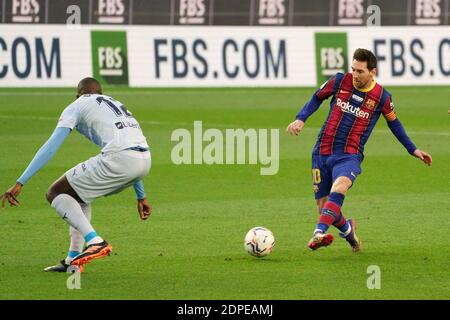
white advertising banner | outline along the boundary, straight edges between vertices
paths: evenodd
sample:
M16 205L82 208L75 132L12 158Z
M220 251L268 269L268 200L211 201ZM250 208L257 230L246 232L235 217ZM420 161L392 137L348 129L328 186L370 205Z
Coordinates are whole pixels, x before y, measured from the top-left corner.
M0 87L18 87L75 86L80 79L87 76L94 76L106 84L120 84L135 87L215 87L276 86L316 86L338 71L347 72L351 67L352 53L357 48L367 48L378 56L378 80L384 85L450 85L450 27L278 27L223 27L199 26L195 27L145 26L100 26L84 25L77 29L71 29L63 25L41 25L37 26L2 24L0 28Z
M81 29L72 30L64 26L44 26L10 25L0 25L0 87L39 87L54 86L59 87L74 86L83 75L90 75L92 71L91 49L89 33L89 29Z
M378 57L378 78L381 83L385 85L450 85L450 27L392 27L390 28L360 28L348 31L348 39L349 53L352 53L356 48L361 47L370 49Z
M192 27L188 28L178 27L161 27L155 32L144 32L140 29L131 29L128 33L128 45L134 49L129 52L130 64L130 86L250 86L254 85L271 86L307 86L315 83L314 49L310 31L298 28L294 30L289 28L222 27L218 28Z

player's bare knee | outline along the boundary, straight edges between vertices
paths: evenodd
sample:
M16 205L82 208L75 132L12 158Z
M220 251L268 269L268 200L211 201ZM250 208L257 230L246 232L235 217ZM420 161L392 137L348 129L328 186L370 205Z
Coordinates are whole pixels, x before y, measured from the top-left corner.
M352 185L352 181L349 178L345 177L339 177L333 184L332 189L331 187L331 192L335 192L340 193L345 195L348 190L351 186Z

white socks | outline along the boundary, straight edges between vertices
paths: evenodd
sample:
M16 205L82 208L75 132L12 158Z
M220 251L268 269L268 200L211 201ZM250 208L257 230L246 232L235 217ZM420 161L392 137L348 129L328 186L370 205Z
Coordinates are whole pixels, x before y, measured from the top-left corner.
M70 264L70 263L73 259L75 257L81 253L83 249L84 241L85 243L84 238L82 234L77 230L74 227L70 226L70 245L68 254L66 258L65 259L66 264ZM88 221L89 221L90 223L92 214L91 213L91 205L89 204L79 203L84 214Z
M75 229L80 233L88 245L95 243L99 243L104 240L100 237L99 237L93 228L88 219L90 219L90 205L85 206L85 210L88 214L87 215L83 212L82 207L74 198L66 194L61 194L53 199L51 206L56 209L59 216L60 216ZM76 242L74 249L78 249L77 244L79 244L79 235L75 235L74 243ZM72 250L70 251L78 252L78 250ZM71 238L72 236L72 230L71 232ZM72 248L72 242L71 245Z

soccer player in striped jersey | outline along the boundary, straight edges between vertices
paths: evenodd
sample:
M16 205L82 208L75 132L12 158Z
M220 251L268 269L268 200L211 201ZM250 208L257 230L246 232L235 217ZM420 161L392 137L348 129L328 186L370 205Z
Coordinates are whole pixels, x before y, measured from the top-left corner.
M361 243L356 234L356 223L354 219L346 219L341 211L346 193L361 172L361 165L364 155L364 146L381 114L386 120L389 128L410 154L418 158L428 165L432 163L431 155L417 148L407 135L395 112L391 94L375 81L377 62L375 55L371 51L364 49L358 49L354 52L351 72L345 74L339 73L332 77L317 90L297 115L295 120L286 128L291 135L298 135L303 128L306 121L319 107L324 100L331 97L330 110L319 134L312 154L312 168L315 197L320 217L308 246L313 250L330 245L333 241L333 235L327 233L329 226L333 225L339 229L341 237L345 238L354 252L361 251Z

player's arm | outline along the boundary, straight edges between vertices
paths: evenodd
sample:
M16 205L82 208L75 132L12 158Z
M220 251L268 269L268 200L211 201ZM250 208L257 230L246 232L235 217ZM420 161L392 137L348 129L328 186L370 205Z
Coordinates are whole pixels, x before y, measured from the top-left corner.
M150 203L148 203L146 195L144 188L143 181L139 179L133 186L136 193L137 199L137 208L141 219L146 221L151 214L152 212L152 207Z
M286 130L288 132L292 135L298 135L303 128L306 121L314 112L316 112L324 100L326 99L334 93L334 88L336 80L336 76L330 79L326 82L315 92L311 98L303 107L298 113L295 120L289 124Z
M398 118L394 110L393 104L390 97L387 100L385 105L382 110L383 115L387 122L387 124L391 131L398 140L405 148L410 154L418 158L428 165L432 165L432 159L431 155L417 148L411 140L407 134L402 124Z
M57 151L67 137L71 131L71 128L59 127L54 130L54 132L50 137L45 143L38 151L28 166L22 174L17 180L16 184L10 188L1 196L2 202L2 207L6 207L5 206L6 199L11 206L16 206L20 203L17 199L18 195L19 195L24 184L43 167L47 164Z

